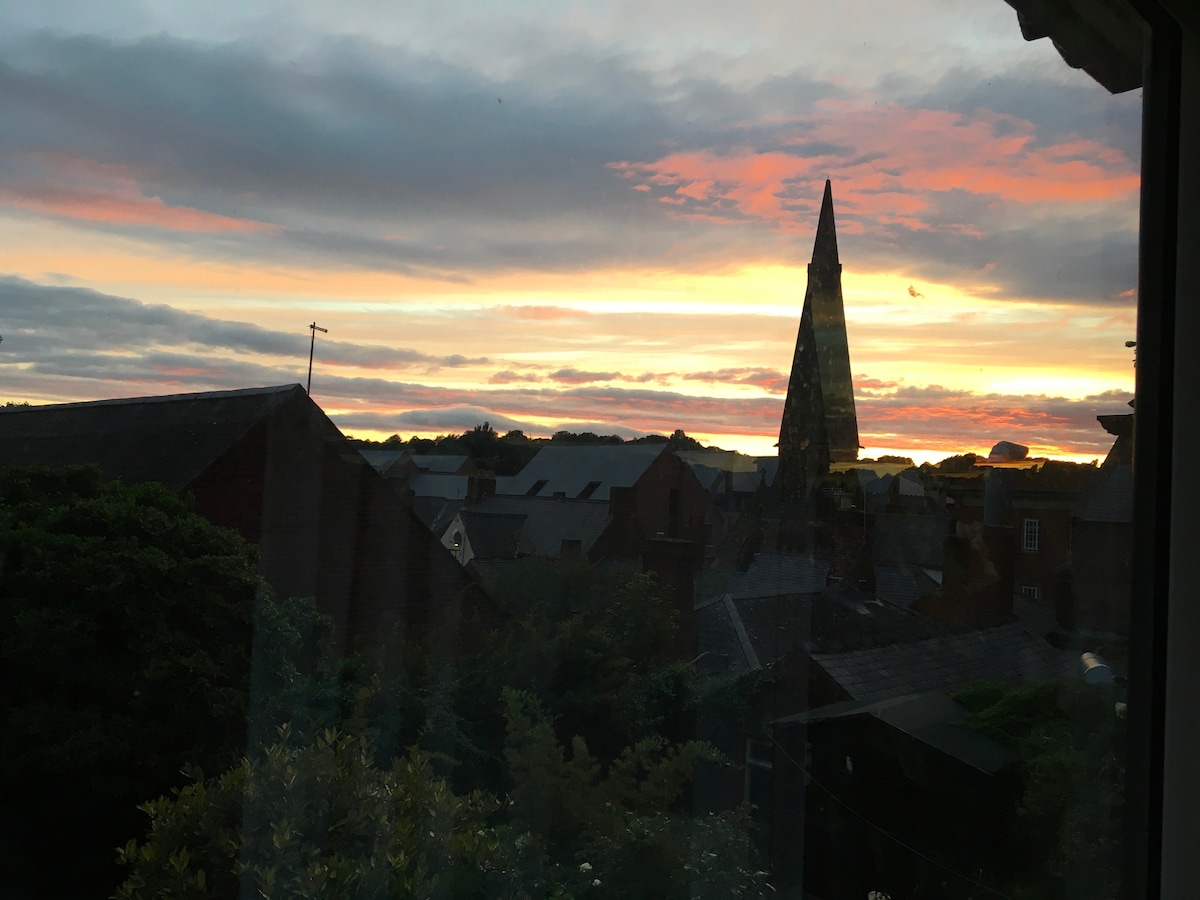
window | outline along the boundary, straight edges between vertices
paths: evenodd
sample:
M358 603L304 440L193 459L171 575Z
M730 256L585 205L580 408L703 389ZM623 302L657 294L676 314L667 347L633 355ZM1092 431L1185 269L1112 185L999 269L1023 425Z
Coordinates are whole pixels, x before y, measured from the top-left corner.
M1022 533L1022 551L1030 553L1039 551L1040 529L1040 520L1035 518L1026 518L1023 520Z
M125 311L117 327L133 338L131 353L162 361L159 367L132 364L126 376L89 342L109 343L109 335L89 334L89 309L117 293L171 305L184 291L151 266L140 273L132 252L127 283L102 274L116 267L52 251L43 231L68 230L80 222L81 239L61 244L84 247L97 257L134 229L147 246L185 247L188 265L200 264L207 279L198 291L229 307L228 319L249 322L267 310L296 309L290 287L281 288L266 273L281 269L298 247L315 259L310 271L295 266L299 280L309 278L315 310L307 352L311 377L316 344L315 400L343 430L368 433L374 427L424 422L430 434L469 428L476 419L506 409L514 417L510 427L582 429L596 422L603 434L618 422L628 435L662 428L673 414L687 427L708 428L705 442L723 443L718 427L750 429L770 455L790 346L764 352L772 332L795 331L792 313L770 311L799 306L799 299L787 293L804 280L788 272L793 249L807 250L814 210L807 159L815 170L830 170L843 232L847 311L854 312L851 346L860 414L876 443L884 431L880 423L902 423L905 411L920 411L913 399L934 412L990 423L969 433L1027 442L1034 432L1018 418L1004 415L1017 407L989 402L987 410L974 408L974 398L987 396L981 384L957 384L952 379L972 377L988 351L967 325L989 319L983 307L1009 307L1021 332L1021 344L1087 389L1115 393L1125 389L1071 372L1072 360L1050 359L1112 326L1098 327L1097 310L1131 333L1118 336L1113 345L1136 335L1140 344L1137 392L1142 400L1170 400L1140 408L1136 604L1141 630L1153 634L1154 652L1141 656L1148 664L1165 652L1164 616L1169 593L1177 601L1200 576L1188 572L1187 535L1177 527L1172 557L1162 553L1170 536L1163 514L1195 507L1158 470L1170 470L1172 441L1178 461L1200 419L1194 415L1195 397L1172 390L1199 381L1200 354L1181 353L1178 361L1165 349L1176 333L1183 348L1193 343L1195 328L1186 327L1191 312L1173 305L1175 258L1161 250L1166 240L1174 241L1173 210L1162 198L1179 189L1153 182L1154 169L1171 168L1171 177L1194 186L1198 176L1163 150L1175 138L1161 123L1157 131L1148 125L1142 165L1150 191L1144 196L1144 225L1150 252L1142 259L1148 283L1128 285L1120 277L1106 280L1117 287L1088 311L1088 297L1060 277L1083 257L1101 261L1093 272L1134 244L1139 213L1121 200L1137 192L1138 137L1125 133L1097 153L1089 142L1105 143L1086 123L1102 107L1083 89L1066 101L1053 98L1060 84L1038 96L1038 109L1025 106L1022 95L1040 94L1040 63L1018 66L1011 61L1047 50L1047 39L1019 51L992 48L988 37L937 20L926 30L939 39L926 60L913 51L921 45L900 27L868 45L871 35L858 35L844 58L820 58L818 66L805 63L806 48L759 63L750 26L770 23L775 32L789 32L795 23L783 12L787 0L778 0L779 18L771 7L756 10L753 4L734 21L707 20L710 7L699 6L686 18L654 6L653 11L630 9L630 28L648 37L641 45L623 44L625 36L615 22L588 23L581 38L570 42L555 41L557 22L523 22L519 2L504 12L513 19L512 33L497 31L493 48L490 41L454 41L453 11L438 18L439 32L423 44L418 21L411 30L381 18L368 24L387 71L378 72L375 58L367 52L352 64L337 59L338 47L321 50L320 15L295 23L298 35L312 28L310 57L295 54L302 74L297 79L273 75L272 61L256 56L252 24L234 56L241 62L229 67L222 43L242 27L214 22L210 32L190 34L184 22L147 23L174 40L168 55L179 55L182 79L197 85L210 104L191 103L185 90L181 100L171 78L156 78L150 65L137 62L153 43L90 36L86 54L77 54L53 29L68 27L51 20L38 24L53 27L29 44L20 33L10 37L12 13L0 10L7 59L18 69L9 86L17 86L15 133L30 150L0 172L0 212L6 212L8 232L35 246L42 240L42 253L24 253L25 247L10 250L0 263L0 275L32 280L15 288L0 277L0 308L5 308L5 361L16 383L14 396L37 400L81 399L87 388L32 382L40 370L26 354L25 336L37 335L44 345L69 346L73 358L51 375L79 386L78 371L96 373L111 380L102 392L109 396L162 393L164 386L182 383L186 392L211 384L223 388L244 388L210 362L216 357L198 352L190 344L163 345L159 338L142 335L142 312L113 301L114 307ZM886 611L878 596L911 596L911 621L943 582L946 596L959 589L966 595L989 561L979 546L1016 565L1003 580L1003 599L1011 609L1015 582L1017 596L1038 602L1042 584L1057 604L1063 592L1050 567L1062 561L1060 540L1067 538L1067 560L1073 557L1076 577L1090 571L1098 586L1104 585L1105 547L1132 547L1136 541L1118 537L1100 542L1126 523L1112 520L1124 508L1110 496L1095 497L1076 534L1071 521L1071 534L1051 506L1016 499L1017 459L1000 462L1012 466L1009 495L997 496L993 518L982 511L983 503L965 487L938 507L922 498L867 491L866 484L852 483L854 496L863 496L861 518L842 494L826 498L833 512L842 512L826 543L811 541L802 548L815 559L779 571L762 590L780 590L802 582L806 596L825 587L827 576L838 588L820 601L839 613L831 621L870 619L879 622ZM861 740L862 716L837 720L829 713L826 727L850 734L860 730L826 757L827 744L818 747L821 757L854 772L862 796L833 796L834 811L844 824L852 820L888 856L885 873L906 871L919 862L893 836L923 849L967 876L961 893L984 896L988 883L1010 890L1010 884L986 879L981 889L973 866L960 865L948 848L943 856L928 836L899 831L882 818L889 811L881 804L864 806L872 795L888 800L892 789L885 781L871 782L878 772L897 774L881 763L869 741ZM803 762L802 769L772 746L754 746L746 754L747 795L767 798L783 794L780 785L809 777L811 744L786 749ZM552 556L555 536L586 533L590 542L604 525L602 504L540 504L544 479L526 491L527 497L501 498L507 518L537 514L597 516L584 524L595 531L569 531L557 522L540 548ZM694 322L672 307L675 284L655 284L650 276L623 297L622 271L647 272L659 267L672 276L696 277L686 290L729 296L728 309ZM654 494L655 509L641 516L658 528L665 505L672 533L693 534L701 525L710 532L715 554L738 520L697 515L691 487L682 507L677 492ZM122 72L136 72L149 97L131 94L163 120L152 124L161 137L166 165L153 147L125 147L110 123L135 136L144 132L118 101L125 93L107 81ZM11 291L70 304L71 285L39 284L59 278L38 273L63 272L62 278L94 290L74 324L70 342L55 333L49 305L7 303ZM1163 683L1156 668L1150 700L1128 703L1131 739L1151 745L1162 736ZM916 355L892 338L913 322L912 331L942 338L948 329L962 327L940 344L954 353L938 355L932 341L928 372L886 371L880 360L913 363ZM731 281L715 288L686 268L688 255L709 259L712 272L734 271L744 258L776 259L779 273L767 269L746 279L747 291ZM453 75L444 91L395 90L405 83L408 54L421 61L443 43L456 44L440 63L447 71L431 66L426 80L432 86L445 74ZM220 98L237 93L207 82L215 71L229 80L254 73L262 89L248 99L250 114L225 109ZM1072 344L1059 345L1038 323L1016 320L1041 310L1071 308ZM862 277L912 271L916 283L880 284L877 321L868 323ZM1074 0L1007 0L1008 6L1022 8L1020 30L1037 32L1036 9L1088 10ZM779 549L779 537L747 526L740 544L733 544L738 561ZM360 180L335 177L321 167L336 156L339 135L352 145ZM1037 172L1071 166L1072 178L1050 193L1058 199L1035 210L1034 198L1044 195L1035 182ZM1190 10L1192 0L1111 0L1103 5L1109 12L1135 2L1144 15L1162 15L1162 9ZM1171 684L1200 685L1173 670L1180 665L1193 665L1192 656L1179 650L1178 604L1172 609ZM955 260L1003 300L960 298L951 289L963 283ZM1059 395L1031 377L1017 376L1005 396L1035 400ZM760 634L731 632L729 659L751 666L757 664L751 638L759 642ZM851 3L833 18L841 31L850 31L865 20L885 20L884 3L865 16ZM999 234L988 210L1030 209L1043 227L1027 227L1015 212L997 243L990 240ZM952 527L918 532L924 522L903 531L891 527L902 514L917 522L931 505ZM1173 96L1170 76L1153 82L1158 95L1194 117L1200 103L1190 94ZM521 434L488 458L498 468L515 460L530 444ZM1122 154L1132 165L1117 166L1091 192L1073 177L1103 170ZM1061 260L1037 257L1057 235L1069 235L1072 258ZM1196 262L1181 253L1180 297L1193 296ZM1116 292L1162 308L1149 327ZM228 330L227 339L243 343L232 348L248 358L267 344ZM371 106L377 95L404 129L398 139ZM989 149L1025 148L1011 155L1004 171L989 171ZM339 487L313 492L329 517L343 498ZM441 295L453 298L446 306L475 310L461 329L442 308ZM330 541L356 520L321 521L321 541ZM346 29L362 31L362 11L368 4L350 0ZM875 599L857 607L850 589L841 587L870 582ZM218 174L232 186L214 203L204 178ZM1095 428L1081 395L1071 399L1075 421ZM987 0L1007 16L1007 35L1016 42L1016 15L1001 0ZM1058 80L1075 90L1087 77L1059 65ZM289 85L314 83L325 91L314 98L287 93ZM975 55L942 72L939 59L967 48ZM1048 518L1047 544L1041 547L1040 519L1012 513L1023 506ZM211 273L223 266L243 268L226 289ZM1146 797L1163 785L1131 783L1125 797ZM506 273L495 281L502 306L489 307L486 295L492 273ZM876 353L870 364L858 355L861 346L887 346L894 357ZM924 806L938 793L933 789L914 798L923 807L915 820L937 820ZM742 523L762 518L759 497L738 503L749 510ZM576 356L565 360L555 338L569 331ZM253 132L258 124L287 126L280 140ZM819 819L805 824L795 843L819 838ZM452 136L450 147L423 146L421 134ZM72 117L65 114L100 100L101 112L94 117ZM92 203L74 202L54 184L66 182L81 197L99 198ZM540 60L538 46L571 47L571 52ZM562 556L581 555L580 540L561 539ZM170 146L173 133L197 142L187 153ZM871 70L866 63L897 57L899 69ZM473 331L487 334L487 351L467 346ZM600 490L600 481L587 482L576 498L589 500ZM463 533L451 531L456 553L470 552ZM1135 721L1135 710L1155 706L1154 721ZM712 356L712 363L690 360L680 346ZM726 37L738 62L723 72ZM0 158L10 160L13 141L0 135ZM853 101L857 91L874 93L866 111ZM51 92L63 98L61 107L37 108ZM823 27L820 4L811 8L814 35ZM359 530L386 543L363 514ZM340 571L336 566L320 567L321 579L332 583ZM1088 217L1072 220L1070 206L1088 203ZM827 896L866 896L866 890L829 890ZM693 18L703 24L700 41L686 33ZM331 364L331 358L361 343L365 349ZM365 590L374 580L350 579L348 589ZM731 600L707 607L715 622ZM383 277L389 279L387 300L375 300ZM1061 121L1060 134L1047 137L1047 120ZM1185 57L1194 92L1197 74L1192 56ZM821 73L847 71L836 84L826 82ZM347 361L369 361L369 379ZM350 302L319 305L345 290ZM386 386L404 381L401 401L386 400L398 392ZM1110 241L1109 223L1119 220L1125 228ZM1194 228L1194 212L1181 215L1181 228ZM407 325L397 341L387 331L398 322ZM207 135L220 135L216 152L208 153ZM1076 583L1073 597L1099 597ZM152 297L147 286L161 277L160 297ZM1023 269L1015 274L1009 265L1019 250ZM981 89L994 80L1000 89L993 98ZM1168 790L1167 803L1181 803L1182 792ZM588 14L605 15L604 4L588 5ZM400 49L396 33L417 35ZM369 615L346 616L346 622L373 622ZM384 403L408 403L413 409L384 409ZM489 573L484 559L476 563L479 579ZM605 269L597 260L620 260L621 266ZM1057 410L1023 410L1053 419ZM654 357L663 346L680 359ZM403 207L409 221L396 221L393 210ZM432 287L424 289L422 267L427 265ZM424 487L454 491L424 477ZM1173 718L1182 704L1173 698L1167 711ZM1063 12L1062 19L1083 18L1088 12ZM1071 785L1085 798L1091 783ZM630 115L623 91L637 98ZM244 239L224 240L221 233L237 231ZM1098 615L1112 607L1108 602L1095 601ZM475 428L481 447L490 429ZM889 387L886 379L906 380L906 387ZM694 60L691 40L706 51ZM853 870L854 864L832 868L836 875ZM391 165L396 150L413 152ZM1199 477L1181 469L1184 485ZM80 391L79 396L51 395L50 391ZM972 484L972 473L961 470L962 484ZM618 524L628 532L634 517L625 517ZM1031 447L1030 457L1049 452L1046 447ZM531 305L513 297L547 298ZM778 129L776 123L800 122L796 128ZM886 732L885 715L871 727ZM587 727L592 717L577 716L579 727ZM39 78L56 90L36 90ZM359 558L367 558L371 548L355 548ZM187 161L213 158L206 168ZM315 322L332 325L332 339ZM611 512L618 512L618 492L614 490ZM1183 896L1163 883L1165 896ZM1151 53L1152 65L1170 55ZM660 211L652 222L642 208ZM1004 525L987 532L982 521ZM815 787L809 797L830 799ZM987 117L974 117L974 107L987 110ZM898 298L896 308L887 308L886 297ZM416 506L424 517L435 505ZM752 247L752 256L729 251ZM280 370L277 360L268 360L271 372ZM78 141L62 137L80 129ZM933 317L953 308L944 322ZM460 97L454 84L470 86ZM771 318L789 320L781 330ZM88 23L69 26L83 34ZM941 184L934 192L916 185ZM960 449L986 452L986 445ZM727 575L731 585L744 573ZM51 49L44 63L35 56ZM871 451L881 459L886 446ZM615 239L608 225L620 225ZM903 81L898 93L887 86ZM419 391L412 382L429 380ZM291 147L310 152L292 156ZM89 364L84 354L99 352ZM918 12L924 0L909 4ZM935 314L920 322L925 309Z
M591 481L581 490L576 499L584 500L589 499L601 485L601 481Z

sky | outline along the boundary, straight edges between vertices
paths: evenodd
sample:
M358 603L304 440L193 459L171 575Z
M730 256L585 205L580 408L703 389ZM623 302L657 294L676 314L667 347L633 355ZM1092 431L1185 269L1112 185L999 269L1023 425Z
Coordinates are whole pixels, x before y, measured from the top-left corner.
M818 2L499 2L226 2L0 0L0 401L57 402L305 383L312 321L329 330L316 335L312 397L345 433L360 437L454 434L481 423L543 435L562 429L634 436L683 430L709 444L773 455L825 178L832 181L860 439L867 457L894 452L928 461L1013 440L1037 455L1083 460L1103 457L1111 442L1095 415L1125 412L1132 395L1139 173L1140 91L1114 96L1062 62L1048 41L1024 42L1013 11L1001 0L849 0Z

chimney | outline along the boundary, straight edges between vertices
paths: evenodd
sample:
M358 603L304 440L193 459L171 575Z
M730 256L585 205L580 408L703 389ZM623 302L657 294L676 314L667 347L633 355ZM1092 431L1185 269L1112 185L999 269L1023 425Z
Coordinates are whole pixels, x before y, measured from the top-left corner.
M630 486L620 486L612 485L609 490L609 499L610 515L614 521L619 521L632 519L636 511L636 490Z
M467 505L473 505L496 493L496 478L482 475L472 475L468 477L467 498Z
M987 625L1009 621L1013 614L1013 596L1015 553L1013 528L1003 525L967 525L959 523L956 534L947 536L943 543L943 585L937 592L917 602L917 610L937 620L956 625Z

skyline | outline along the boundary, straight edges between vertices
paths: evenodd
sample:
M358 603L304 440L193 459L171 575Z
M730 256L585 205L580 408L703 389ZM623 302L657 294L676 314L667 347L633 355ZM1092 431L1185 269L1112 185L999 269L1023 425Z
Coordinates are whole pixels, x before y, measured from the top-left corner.
M1111 441L1094 415L1128 411L1135 313L1140 91L1114 97L1061 62L1047 41L1026 43L1005 4L926 2L798 9L761 4L736 17L719 5L493 4L469 13L450 5L352 3L336 21L318 4L215 5L204 18L151 4L117 4L101 18L84 3L0 10L0 97L13 114L0 130L0 359L5 399L50 402L304 382L311 320L331 331L317 339L313 397L345 432L361 437L459 432L481 422L543 435L563 428L633 436L682 428L703 441L762 455L774 452L824 179L833 181L855 397L865 457L892 451L924 461L1016 440L1037 455L1102 458Z

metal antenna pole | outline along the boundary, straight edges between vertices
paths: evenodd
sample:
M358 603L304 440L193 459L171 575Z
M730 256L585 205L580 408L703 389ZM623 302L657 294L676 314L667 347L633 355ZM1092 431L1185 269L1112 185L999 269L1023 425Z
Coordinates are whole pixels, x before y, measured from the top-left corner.
M314 321L309 327L312 333L312 337L310 343L310 356L308 370L308 379L306 392L311 396L311 384L313 357L315 348L315 335L317 331L324 333L328 333L328 329L318 326Z

